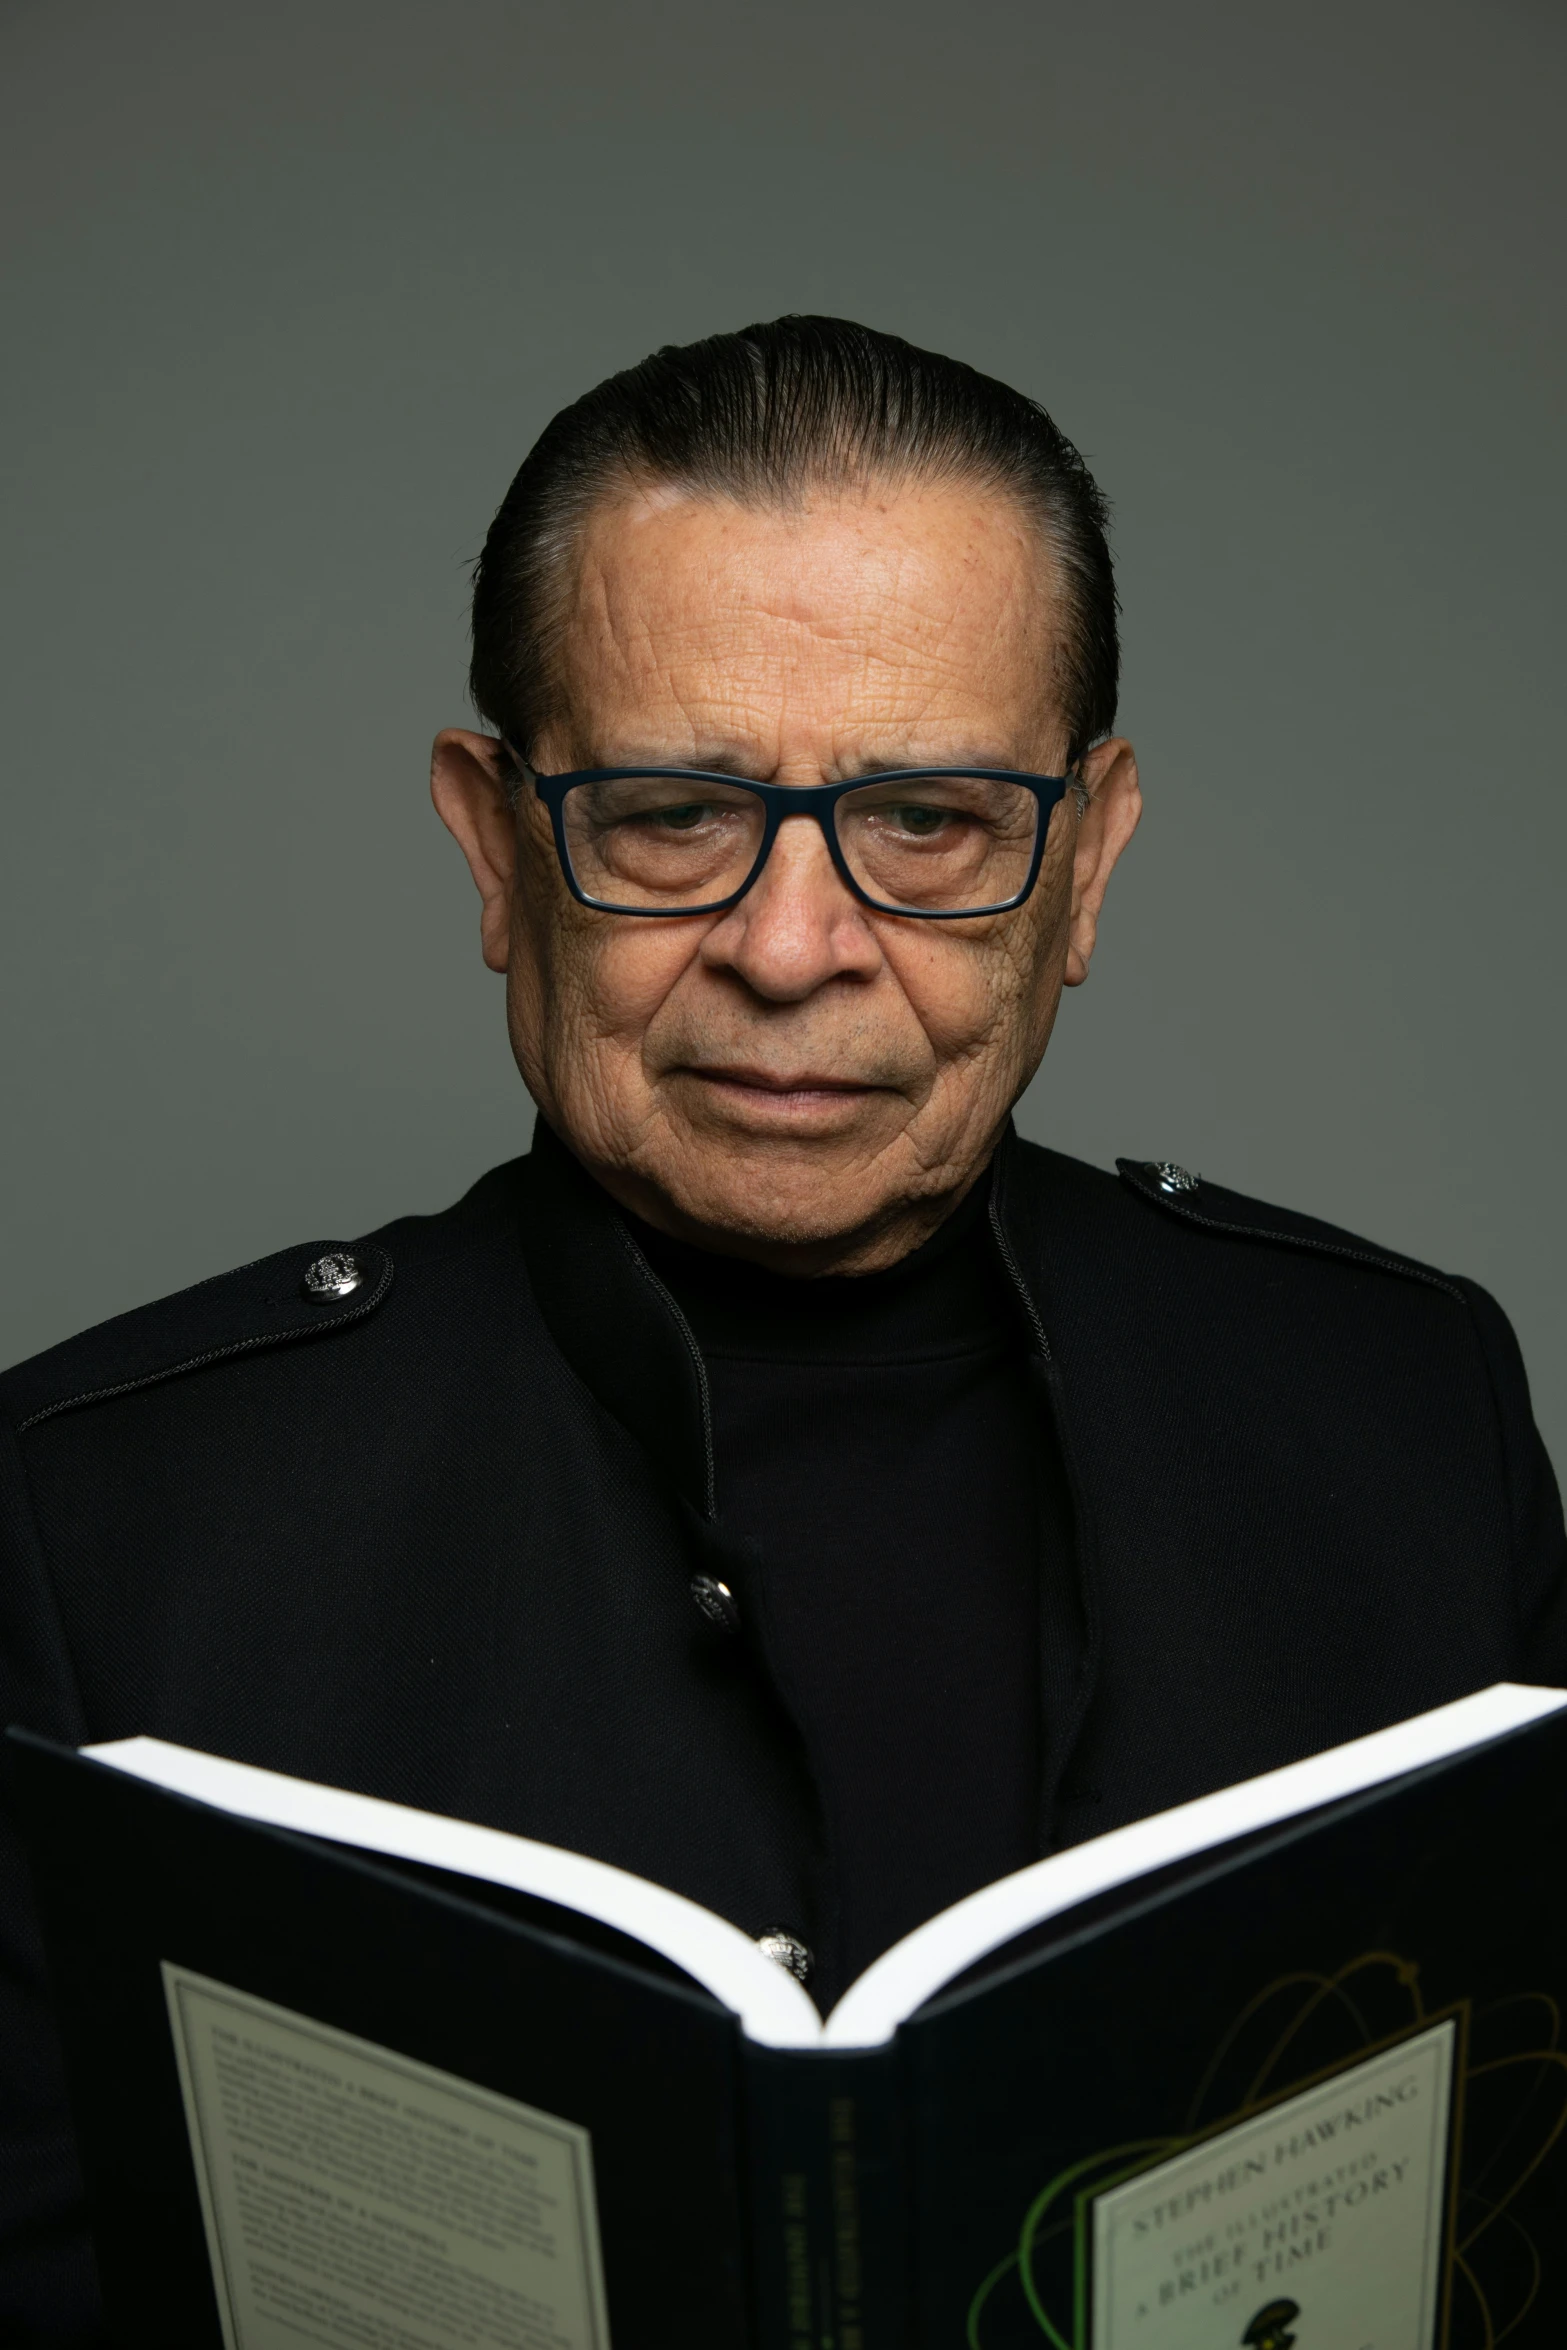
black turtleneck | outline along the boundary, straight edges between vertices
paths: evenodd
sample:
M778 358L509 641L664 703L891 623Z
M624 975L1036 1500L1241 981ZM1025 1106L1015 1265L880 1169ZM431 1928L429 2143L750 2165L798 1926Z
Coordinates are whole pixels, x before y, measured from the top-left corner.
M986 1180L931 1240L896 1267L866 1276L795 1280L671 1241L639 1224L636 1237L689 1320L707 1363L712 1399L720 1529L748 1558L744 1605L754 1610L775 1675L805 1739L826 1809L832 1878L823 1912L834 1924L812 1989L830 1999L900 1935L962 1896L1039 1856L1040 1503L1058 1484L1044 1403L1030 1388L1019 1307L988 1231Z

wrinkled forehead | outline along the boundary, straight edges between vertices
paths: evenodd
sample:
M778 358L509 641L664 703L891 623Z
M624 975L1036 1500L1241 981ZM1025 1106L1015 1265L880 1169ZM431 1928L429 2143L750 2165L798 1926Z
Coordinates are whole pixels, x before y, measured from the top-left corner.
M557 756L582 764L648 757L697 763L728 748L764 767L798 759L830 770L856 758L897 756L916 761L977 757L1025 766L1044 756L1063 732L1055 688L1059 636L1056 563L1040 527L1009 497L972 484L874 484L804 495L787 506L761 506L665 487L632 490L596 508L583 529L563 598L557 656L560 720L547 731Z

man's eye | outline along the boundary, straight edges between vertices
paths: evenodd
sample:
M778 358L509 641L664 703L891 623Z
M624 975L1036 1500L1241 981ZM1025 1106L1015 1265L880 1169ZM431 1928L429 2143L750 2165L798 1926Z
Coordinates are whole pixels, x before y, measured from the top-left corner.
M952 821L952 811L919 803L889 808L885 814L898 829L918 837L930 837Z
M690 802L671 807L649 811L634 820L655 828L689 832L713 814L710 804Z

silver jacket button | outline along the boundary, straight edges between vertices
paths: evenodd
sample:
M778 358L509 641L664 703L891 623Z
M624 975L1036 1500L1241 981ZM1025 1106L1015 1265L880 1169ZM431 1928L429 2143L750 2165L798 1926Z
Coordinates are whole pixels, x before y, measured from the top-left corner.
M738 1632L740 1619L738 1605L729 1586L708 1574L700 1572L692 1576L689 1587L691 1598L699 1610L715 1627L729 1633Z
M350 1295L363 1284L364 1274L356 1258L348 1252L336 1251L322 1255L309 1265L303 1277L302 1287L305 1295L314 1302L332 1302Z
M804 1942L784 1928L773 1926L757 1937L757 1946L764 1955L782 1967L803 1985L808 1982L814 1967L813 1955Z
M1193 1191L1199 1187L1201 1178L1174 1162L1155 1163L1153 1170L1160 1190L1168 1195L1178 1195Z

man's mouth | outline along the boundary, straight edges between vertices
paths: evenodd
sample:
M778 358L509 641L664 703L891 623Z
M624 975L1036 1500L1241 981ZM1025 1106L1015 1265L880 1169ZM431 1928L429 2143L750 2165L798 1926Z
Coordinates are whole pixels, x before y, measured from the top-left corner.
M806 1070L785 1073L742 1065L690 1065L681 1072L760 1111L825 1108L887 1089L874 1081Z

